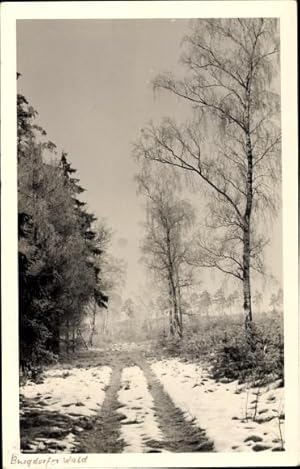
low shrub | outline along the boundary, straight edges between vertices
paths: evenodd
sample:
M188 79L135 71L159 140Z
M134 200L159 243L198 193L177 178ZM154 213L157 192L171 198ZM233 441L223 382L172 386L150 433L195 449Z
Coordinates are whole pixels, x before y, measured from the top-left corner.
M266 380L271 377L278 378L283 378L283 343L280 335L273 336L265 332L268 332L258 325L252 324L248 330L242 329L238 335L229 338L217 347L212 369L214 378L220 378L225 377L244 381L250 377L256 380Z
M263 383L275 379L284 379L284 354L282 316L275 314L258 315L248 329L245 329L243 316L233 316L205 318L199 323L197 329L194 324L189 328L187 324L183 340L161 337L160 343L167 355L194 360L210 361L212 374L215 379L237 379L241 382L251 379Z

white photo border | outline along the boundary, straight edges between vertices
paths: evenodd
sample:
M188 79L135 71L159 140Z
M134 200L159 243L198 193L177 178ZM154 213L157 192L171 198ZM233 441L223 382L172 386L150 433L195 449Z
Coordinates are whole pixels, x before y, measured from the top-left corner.
M298 422L300 421L299 404L298 269L298 217L297 104L297 29L296 2L287 0L249 1L225 1L127 1L105 2L3 2L1 10L1 115L2 195L1 199L2 257L2 365L3 374L2 395L3 460L5 469L21 464L13 457L19 457L25 467L43 467L34 455L20 453L19 446L18 308L17 229L17 176L16 129L16 21L30 19L65 19L160 18L275 17L280 19L281 51L282 149L283 258L285 365L286 452L256 453L198 453L124 454L89 454L86 463L64 463L62 454L48 455L59 460L53 467L84 467L89 468L112 467L177 467L296 466L300 462L298 441L300 437ZM39 459L48 459L44 453Z

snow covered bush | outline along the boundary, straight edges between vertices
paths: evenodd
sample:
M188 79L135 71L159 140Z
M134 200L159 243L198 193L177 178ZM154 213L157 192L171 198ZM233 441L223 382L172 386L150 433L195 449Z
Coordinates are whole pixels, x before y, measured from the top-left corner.
M161 337L159 345L163 348L164 356L211 362L213 375L216 379L238 379L242 382L249 379L258 380L262 382L271 381L278 378L283 379L284 369L284 356L282 316L278 314L258 314L248 330L244 326L244 319L242 315L204 317L200 320L190 325L186 324L183 339Z
M269 380L280 378L283 379L284 361L283 340L279 325L275 320L271 321L265 320L257 323L253 323L249 329L241 328L238 333L234 332L226 336L221 343L217 345L213 363L213 376L216 378L223 378L238 379L242 382L248 379L260 380L262 384Z

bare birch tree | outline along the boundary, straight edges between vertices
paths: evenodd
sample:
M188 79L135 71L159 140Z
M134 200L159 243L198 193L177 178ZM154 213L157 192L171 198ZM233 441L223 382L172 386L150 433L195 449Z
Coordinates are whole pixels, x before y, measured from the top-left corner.
M190 35L185 39L186 45L183 62L187 68L187 76L180 81L167 73L156 78L154 87L171 93L193 106L193 118L184 124L178 125L171 119L164 119L162 125L157 127L151 124L142 130L141 137L135 147L136 154L150 160L185 171L199 181L202 191L209 200L209 219L206 226L211 230L205 240L203 231L198 238L198 254L191 260L198 266L213 267L242 281L246 327L252 320L250 274L250 269L263 270L261 254L267 240L259 225L263 223L266 215L276 209L276 186L280 172L280 145L281 140L279 124L280 104L277 92L279 81L274 72L278 71L279 44L278 21L273 19L203 19L195 21Z
M181 200L175 194L174 181L157 171L153 174L144 169L137 178L139 189L146 197L147 220L145 226L146 231L142 247L144 261L149 269L162 280L164 289L168 290L169 306L169 318L170 334L182 337L183 333L182 302L182 290L190 281L190 272L187 273L184 269L187 254L190 244L188 237L188 229L193 221L193 209L187 201Z

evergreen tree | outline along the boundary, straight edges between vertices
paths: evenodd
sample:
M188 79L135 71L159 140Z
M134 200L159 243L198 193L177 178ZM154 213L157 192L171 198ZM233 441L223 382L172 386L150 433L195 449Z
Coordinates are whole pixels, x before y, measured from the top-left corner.
M98 307L106 307L108 299L102 288L101 269L101 258L103 251L100 238L93 227L97 217L86 211L85 204L79 197L84 191L75 175L76 171L68 161L67 154L63 152L59 162L49 162L49 153L54 156L55 145L45 138L46 132L35 123L36 112L29 104L24 96L18 95L17 104L18 130L18 203L19 235L19 302L20 362L23 368L33 369L59 353L62 339L66 341L67 350L69 350L71 333L73 348L75 348L76 332L86 311L86 306L93 300Z

